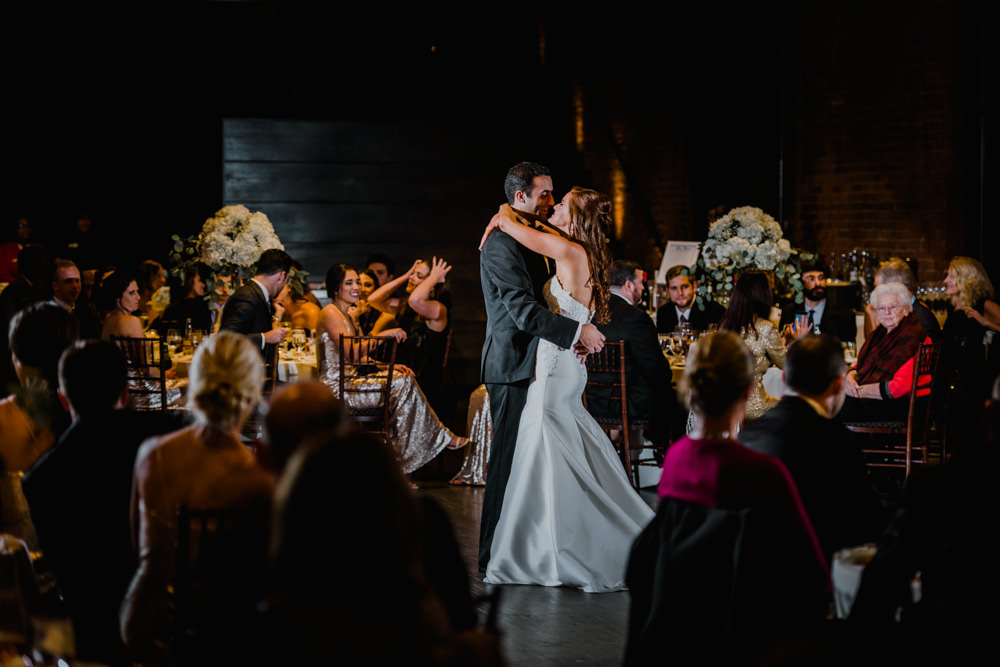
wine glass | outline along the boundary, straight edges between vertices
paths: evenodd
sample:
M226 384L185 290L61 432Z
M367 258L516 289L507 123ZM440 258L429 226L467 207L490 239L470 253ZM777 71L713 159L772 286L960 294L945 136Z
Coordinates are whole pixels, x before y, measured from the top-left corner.
M304 329L300 328L294 328L291 337L293 347L296 353L301 354L305 348L306 342L306 334Z
M175 352L179 351L182 338L179 330L171 327L167 332L167 343L171 351Z

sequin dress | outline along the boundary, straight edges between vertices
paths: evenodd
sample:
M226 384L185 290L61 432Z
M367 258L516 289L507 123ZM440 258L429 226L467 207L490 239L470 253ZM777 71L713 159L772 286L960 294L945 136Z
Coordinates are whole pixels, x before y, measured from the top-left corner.
M454 485L485 486L487 467L493 433L493 428L489 397L485 385L481 385L471 393L467 415L467 436L469 440L461 470L449 481Z
M392 442L403 467L404 473L411 473L429 462L443 450L455 436L439 419L431 407L414 377L402 370L395 370L393 374L390 405ZM320 343L317 347L319 379L331 389L335 395L339 395L339 380L340 374L339 347L324 330L320 337ZM351 383L369 383L376 380L374 376L348 378ZM369 399L378 401L374 394L368 395L351 394L351 401ZM371 407L375 405L351 405L356 408Z
M755 318L756 337L752 332L744 332L743 339L753 355L754 363L754 381L751 396L746 409L745 419L753 419L760 416L769 409L777 404L781 397L773 397L764 390L763 379L764 374L772 364L783 370L785 351L785 347L781 336L774 324L770 321L762 318Z

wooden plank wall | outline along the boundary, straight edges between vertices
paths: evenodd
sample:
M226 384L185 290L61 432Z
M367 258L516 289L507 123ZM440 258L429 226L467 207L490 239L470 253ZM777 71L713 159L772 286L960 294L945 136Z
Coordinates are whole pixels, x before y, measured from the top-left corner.
M486 325L478 272L478 244L487 221L503 199L503 179L511 163L510 146L499 133L490 137L452 123L422 122L353 122L269 119L226 119L223 123L223 204L241 204L268 215L288 252L310 272L310 282L321 283L329 266L340 261L360 265L373 252L385 252L396 261L398 272L407 270L415 259L442 256L454 266L449 276L454 332L447 381L460 402L478 384L479 358Z

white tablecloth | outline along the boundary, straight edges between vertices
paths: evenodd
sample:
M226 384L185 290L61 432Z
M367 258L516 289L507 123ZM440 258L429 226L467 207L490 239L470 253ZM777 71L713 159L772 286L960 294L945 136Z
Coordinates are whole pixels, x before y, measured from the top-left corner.
M279 355L278 370L278 381L283 382L290 382L302 379L315 379L318 375L315 353L311 352L300 354L282 351ZM178 377L187 377L193 354L173 354L171 360L175 371Z

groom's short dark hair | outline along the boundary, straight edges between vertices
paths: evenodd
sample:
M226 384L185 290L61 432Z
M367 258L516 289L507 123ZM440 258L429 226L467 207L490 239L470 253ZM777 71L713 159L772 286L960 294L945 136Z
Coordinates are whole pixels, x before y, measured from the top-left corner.
M638 263L630 260L615 260L612 265L610 286L622 287L626 282L634 279L636 271L640 271L641 267Z
M504 182L505 195L509 204L513 206L515 202L515 194L518 190L529 194L533 187L534 178L538 176L551 176L550 170L546 167L537 163L531 162L521 162L510 168Z

